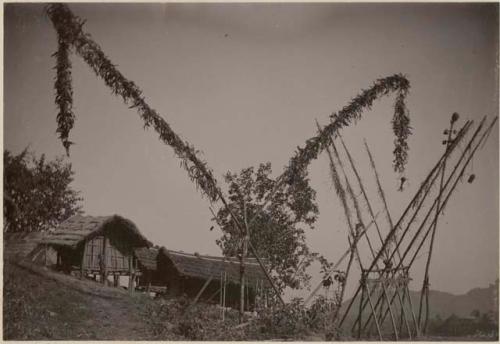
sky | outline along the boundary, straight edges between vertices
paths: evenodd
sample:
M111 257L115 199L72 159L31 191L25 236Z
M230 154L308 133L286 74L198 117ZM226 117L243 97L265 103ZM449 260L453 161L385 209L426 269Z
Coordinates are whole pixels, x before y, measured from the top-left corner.
M342 133L354 156L377 211L383 210L376 196L373 178L362 144L364 137L371 146L394 219L398 217L442 152L443 133L453 112L459 112L461 125L468 119L478 121L485 115L498 116L498 4L256 4L70 4L75 14L87 20L84 26L119 70L142 89L149 105L158 111L179 135L200 150L221 184L224 173L271 161L275 177L281 173L296 148L317 132L315 120L325 126L330 115L379 78L402 72L412 83L407 102L413 133L409 141L408 186L399 193L397 175L392 170L393 137L390 124L394 97L386 96L364 113L362 120ZM72 54L75 124L69 139L74 142L69 159L75 172L74 189L82 191L84 211L90 215L120 214L132 220L152 242L170 249L211 254L221 254L215 242L221 231L208 229L213 225L208 201L196 190L170 147L163 145L152 130L144 130L139 116L106 88L79 56ZM44 153L50 158L65 154L56 132L54 93L56 34L40 4L5 4L4 9L4 148L17 153L28 146L38 154ZM477 175L474 184L460 184L439 223L430 273L431 288L458 294L493 282L499 275L498 239L498 130L496 126L486 146L476 156L468 172ZM327 156L323 154L309 167L311 185L316 189L320 215L314 229L306 234L309 247L335 262L347 248L347 229L340 203L333 191ZM419 289L425 256L418 258L411 288ZM318 267L312 267L313 282L318 282Z

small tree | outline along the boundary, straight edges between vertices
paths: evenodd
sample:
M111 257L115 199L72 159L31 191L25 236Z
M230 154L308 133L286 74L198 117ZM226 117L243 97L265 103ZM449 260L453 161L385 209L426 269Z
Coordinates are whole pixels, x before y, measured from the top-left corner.
M65 163L61 156L52 161L46 161L44 153L38 158L26 148L20 154L15 155L8 151L4 150L4 231L13 232L27 232L47 230L80 211L81 207L79 193L70 187L74 173L69 163Z
M315 258L323 258L310 251L305 241L305 230L312 229L318 214L318 208L315 202L315 192L309 185L306 179L302 179L289 188L272 193L277 181L270 177L272 171L270 163L260 165L256 171L251 167L243 169L238 175L228 172L225 176L225 180L229 185L229 202L228 206L241 224L245 224L245 216L249 223L264 202L268 200L268 206L249 224L250 242L255 248L259 257L267 259L269 263L269 267L277 287L282 291L286 286L296 289L308 285L310 277L305 271ZM228 209L224 207L218 212L214 218L223 230L223 235L217 242L226 256L236 256L241 254L243 237L234 224ZM326 259L319 260L325 264Z

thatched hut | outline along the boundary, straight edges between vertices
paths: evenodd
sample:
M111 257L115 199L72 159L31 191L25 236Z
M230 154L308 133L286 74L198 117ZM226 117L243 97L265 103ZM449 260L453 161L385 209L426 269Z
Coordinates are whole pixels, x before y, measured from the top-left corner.
M170 250L163 247L135 250L139 263L150 268L149 273L141 275L138 285L146 289L150 286L166 286L166 295L174 297L184 295L208 302L217 302L221 300L221 290L224 294L224 305L237 308L240 300L240 262L238 258L232 257L220 257L188 253ZM245 302L247 310L252 309L260 296L261 300L270 286L262 269L254 258L246 258L245 263ZM154 264L156 256L156 270Z
M92 277L105 283L109 276L113 276L115 286L119 285L119 276L129 276L129 288L133 290L135 277L141 274L134 253L134 249L142 247L150 247L151 243L143 236L133 222L118 215L106 216L87 216L75 215L60 224L56 229L45 236L41 241L39 247L41 249L53 248L57 254L57 268L68 273L76 273L83 277Z
M51 264L55 264L56 260L55 251L50 249L48 250L35 250L35 249L43 239L47 232L40 231L42 232L22 232L4 233L3 239L4 255L4 260L19 261L26 260L33 263L41 263L49 265Z

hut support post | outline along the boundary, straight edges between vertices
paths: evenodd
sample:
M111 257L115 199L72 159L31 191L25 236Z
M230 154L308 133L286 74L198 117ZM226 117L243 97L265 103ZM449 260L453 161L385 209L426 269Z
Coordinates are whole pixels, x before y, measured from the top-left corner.
M102 255L102 262L101 279L101 283L105 285L106 285L107 279L107 238L104 234L103 240Z
M134 279L135 275L134 272L133 259L133 255L129 256L129 283L128 288L129 292L133 292L134 290Z
M227 276L226 272L224 272L223 287L222 307L222 321L226 320L225 319L225 315L226 297L227 277Z
M240 259L240 301L239 320L240 324L243 323L244 314L245 308L245 259L247 255L248 251L249 231L247 219L247 212L246 203L247 202L243 201L244 211L244 228L245 230L243 234L242 243L242 249Z
M363 288L361 294L361 298L359 303L359 307L358 320L357 318L358 324L358 333L357 335L358 341L361 337L361 333L362 315L362 305L364 300L365 292L365 288ZM363 271L362 276L362 282L360 283L365 283L365 275Z

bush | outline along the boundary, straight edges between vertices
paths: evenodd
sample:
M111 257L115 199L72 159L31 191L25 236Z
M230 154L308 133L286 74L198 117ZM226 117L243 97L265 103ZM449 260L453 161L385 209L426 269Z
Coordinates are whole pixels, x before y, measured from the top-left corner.
M261 310L257 316L245 315L243 324L239 324L239 312L233 309L226 309L224 322L221 318L221 306L198 303L192 306L190 300L185 297L175 299L161 299L154 303L148 311L155 338L161 340L195 340L200 341L213 340L220 341L229 340L233 341L282 339L287 340L303 340L313 332L327 334L327 338L335 338L336 332L332 325L335 307L333 302L323 297L318 297L309 310L306 308L301 299L295 299L284 306L280 305Z

